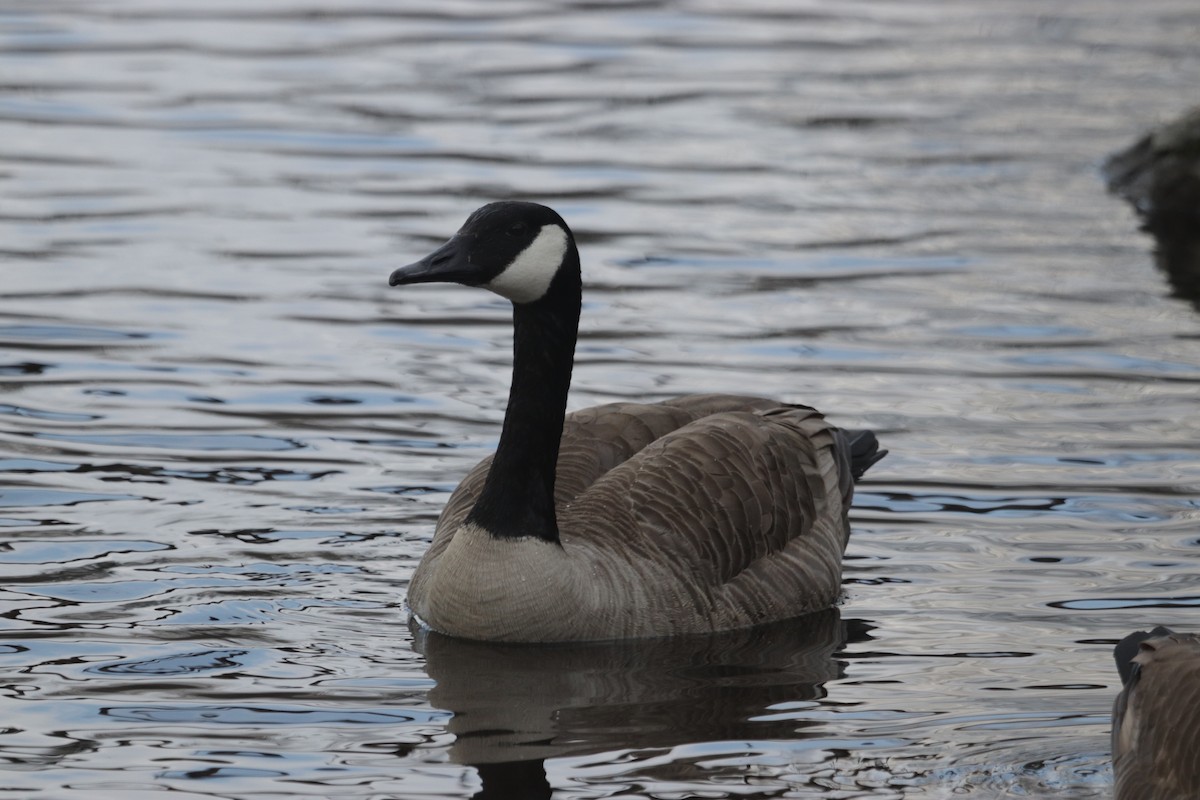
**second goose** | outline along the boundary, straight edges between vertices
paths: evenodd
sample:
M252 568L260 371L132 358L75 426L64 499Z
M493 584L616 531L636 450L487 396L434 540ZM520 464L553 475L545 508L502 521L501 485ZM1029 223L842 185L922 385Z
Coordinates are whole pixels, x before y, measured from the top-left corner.
M1149 632L1139 631L1129 634L1113 650L1123 687L1114 702L1111 733L1115 800L1192 800L1200 796L1200 635L1180 633L1159 625Z
M407 602L421 623L441 633L472 639L521 642L581 641L715 632L784 619L831 606L838 597L854 480L884 455L870 431L851 433L833 427L814 409L756 397L701 394L645 404L614 403L565 414L581 307L580 259L571 230L555 211L539 204L507 201L489 204L473 213L454 237L426 258L391 273L390 285L449 282L489 289L513 302L514 362L509 400L497 451L474 468L453 493L438 522L433 541L411 580Z

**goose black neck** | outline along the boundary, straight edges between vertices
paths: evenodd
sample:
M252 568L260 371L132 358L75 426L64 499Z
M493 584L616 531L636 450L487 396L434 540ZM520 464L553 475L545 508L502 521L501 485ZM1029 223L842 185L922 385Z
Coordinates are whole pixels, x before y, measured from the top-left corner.
M509 400L499 444L481 494L467 519L499 538L522 538L531 536L558 543L559 536L554 504L556 469L573 363L581 305L581 284L578 255L572 242L559 271L544 297L532 303L514 305L514 361Z

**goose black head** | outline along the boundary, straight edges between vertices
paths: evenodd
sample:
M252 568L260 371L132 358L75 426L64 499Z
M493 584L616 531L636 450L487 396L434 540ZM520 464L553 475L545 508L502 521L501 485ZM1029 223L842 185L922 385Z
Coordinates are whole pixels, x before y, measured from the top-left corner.
M574 250L572 235L562 218L550 208L531 202L503 201L489 204L475 211L452 238L435 251L419 261L395 270L388 279L391 286L429 282L449 282L486 288L518 304L533 303L546 295L560 269Z

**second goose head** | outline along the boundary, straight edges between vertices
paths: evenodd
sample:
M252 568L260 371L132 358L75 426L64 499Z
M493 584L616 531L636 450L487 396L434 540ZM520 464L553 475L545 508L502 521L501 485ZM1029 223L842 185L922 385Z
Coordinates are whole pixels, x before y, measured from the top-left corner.
M452 238L432 253L419 261L395 270L389 280L391 286L430 282L449 282L486 288L518 305L534 303L556 293L560 284L578 284L578 255L569 229L560 216L550 208L531 202L503 201L489 204L475 211Z

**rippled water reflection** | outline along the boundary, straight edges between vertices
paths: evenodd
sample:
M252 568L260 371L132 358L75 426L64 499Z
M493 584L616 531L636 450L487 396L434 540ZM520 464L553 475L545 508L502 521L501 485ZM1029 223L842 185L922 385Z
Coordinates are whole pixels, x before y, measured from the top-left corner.
M556 790L559 797L1106 797L1112 641L1153 621L1196 629L1200 563L1200 324L1187 303L1172 297L1130 212L1104 193L1096 166L1152 123L1178 112L1197 84L1200 14L1190 0L936 3L583 3L322 4L121 2L6 4L0 12L0 571L0 784L16 797L507 797ZM578 230L587 292L572 405L700 391L754 391L817 404L842 424L876 426L892 452L861 487L839 613L710 640L528 651L412 636L401 605L405 584L454 482L495 444L508 383L509 319L500 300L452 287L388 291L387 272L447 236L476 205L503 196L552 202Z

